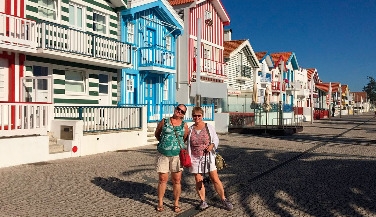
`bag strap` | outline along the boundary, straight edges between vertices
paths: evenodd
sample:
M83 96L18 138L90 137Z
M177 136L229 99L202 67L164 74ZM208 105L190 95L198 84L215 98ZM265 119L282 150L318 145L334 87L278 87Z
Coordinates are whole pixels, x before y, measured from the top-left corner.
M170 118L171 125L173 128L176 138L181 149L183 149L182 145L181 147L180 141L178 137L177 132L175 129L175 128L172 124L172 123Z

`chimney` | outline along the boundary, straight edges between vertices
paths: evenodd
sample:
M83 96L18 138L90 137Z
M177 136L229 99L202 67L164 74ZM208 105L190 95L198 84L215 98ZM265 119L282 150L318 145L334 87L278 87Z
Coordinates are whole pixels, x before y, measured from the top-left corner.
M232 39L231 38L232 30L230 29L226 29L228 30L224 30L224 41L231 41Z

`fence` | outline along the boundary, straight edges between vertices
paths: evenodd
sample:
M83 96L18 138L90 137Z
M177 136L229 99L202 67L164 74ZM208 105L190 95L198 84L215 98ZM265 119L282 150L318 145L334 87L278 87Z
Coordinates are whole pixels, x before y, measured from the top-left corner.
M0 137L22 136L35 135L47 135L47 131L49 122L49 111L52 105L51 104L31 103L26 103L18 102L10 103L6 102L4 103L0 102Z
M54 106L54 115L55 119L73 119L82 120L83 124L84 132L106 131L111 130L138 129L142 127L142 107L127 107L105 106Z

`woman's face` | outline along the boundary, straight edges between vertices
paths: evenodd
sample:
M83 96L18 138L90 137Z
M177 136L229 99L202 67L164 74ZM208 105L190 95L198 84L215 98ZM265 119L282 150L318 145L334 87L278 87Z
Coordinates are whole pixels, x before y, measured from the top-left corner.
M174 115L180 118L183 118L186 112L186 108L185 107L181 105L181 106L176 107L174 113Z
M192 115L193 120L195 123L196 124L197 124L201 122L202 122L202 120L203 116L201 112L197 111L198 112L194 112Z

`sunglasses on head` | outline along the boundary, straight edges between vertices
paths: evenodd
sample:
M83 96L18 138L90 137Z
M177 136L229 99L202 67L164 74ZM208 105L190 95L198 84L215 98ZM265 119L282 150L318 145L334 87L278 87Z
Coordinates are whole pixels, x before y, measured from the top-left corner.
M185 115L186 111L182 110L180 107L176 107L176 110L182 114Z

